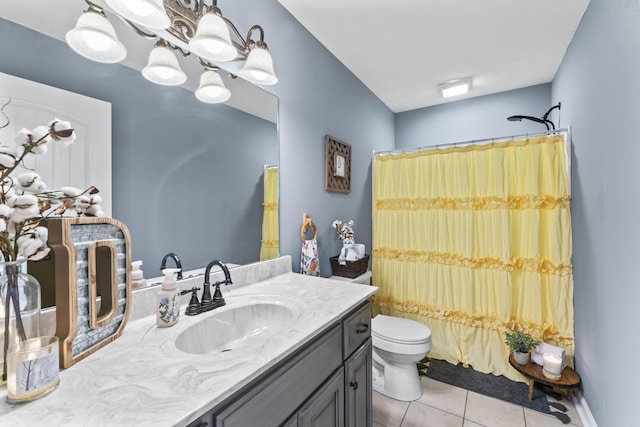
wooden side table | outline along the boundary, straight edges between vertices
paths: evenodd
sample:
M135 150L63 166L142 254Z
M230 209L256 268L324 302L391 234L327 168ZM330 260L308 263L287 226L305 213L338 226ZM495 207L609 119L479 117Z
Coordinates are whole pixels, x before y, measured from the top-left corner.
M563 369L560 380L553 380L544 376L542 366L538 365L530 360L524 366L516 362L512 353L509 357L509 362L516 370L527 378L529 387L528 395L528 399L532 401L534 383L537 382L552 387L554 391L564 396L568 399L572 399L574 390L581 384L580 376L571 368L567 366Z

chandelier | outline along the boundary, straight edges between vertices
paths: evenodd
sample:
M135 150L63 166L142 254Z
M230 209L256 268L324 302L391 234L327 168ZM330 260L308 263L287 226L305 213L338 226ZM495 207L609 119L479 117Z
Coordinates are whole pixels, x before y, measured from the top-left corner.
M141 72L145 78L157 84L173 86L184 83L187 77L180 67L175 51L184 56L193 55L204 69L195 95L201 102L214 103L226 102L231 95L218 73L220 69L216 63L234 61L246 61L238 73L240 77L258 85L271 85L277 83L271 56L264 41L264 31L260 25L251 26L245 39L233 23L223 15L217 5L217 0L106 0L106 4L133 30L139 35L150 40L157 40L149 56L148 63ZM66 34L66 42L77 53L91 60L104 63L119 63L127 56L127 49L118 39L113 26L108 20L103 8L89 0L85 0L89 7L79 18L75 27Z

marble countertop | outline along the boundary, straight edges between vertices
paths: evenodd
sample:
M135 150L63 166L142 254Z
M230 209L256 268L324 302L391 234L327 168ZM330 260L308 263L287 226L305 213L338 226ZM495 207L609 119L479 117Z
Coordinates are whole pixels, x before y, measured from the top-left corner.
M32 402L12 406L6 402L6 389L0 391L0 425L15 426L133 425L137 426L186 425L223 401L245 385L311 340L357 305L371 297L377 291L376 287L342 282L292 273L286 273L266 280L241 286L230 285L222 288L227 306L196 316L185 316L183 305L179 323L173 327L160 329L155 327L155 314L128 323L121 337L75 365L60 372L60 386L49 395ZM175 348L175 338L188 327L216 313L253 300L263 300L269 296L285 305L294 306L294 320L284 330L253 346L247 346L233 351L204 354L189 354Z

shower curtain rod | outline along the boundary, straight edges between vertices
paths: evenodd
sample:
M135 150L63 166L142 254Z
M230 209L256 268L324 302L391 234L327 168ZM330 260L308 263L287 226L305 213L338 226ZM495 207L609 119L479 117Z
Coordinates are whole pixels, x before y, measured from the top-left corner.
M376 152L375 150L372 155L380 155L401 154L421 151L429 149L440 148L462 145L470 145L485 142L495 142L506 141L514 139L520 139L525 138L551 135L563 133L569 134L569 129L567 128L566 128L523 134L508 136L470 140L459 142L440 144L429 146L415 147L403 149L398 149Z

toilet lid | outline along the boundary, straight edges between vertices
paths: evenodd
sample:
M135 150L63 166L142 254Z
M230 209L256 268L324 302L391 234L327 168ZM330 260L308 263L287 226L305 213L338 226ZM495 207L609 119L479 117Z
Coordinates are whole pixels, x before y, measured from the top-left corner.
M410 343L414 344L430 342L431 338L431 331L427 326L413 320L383 315L378 315L372 319L372 334L382 339L398 343Z

